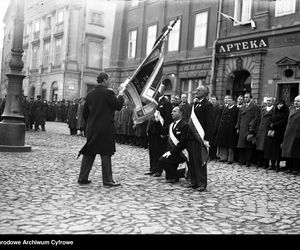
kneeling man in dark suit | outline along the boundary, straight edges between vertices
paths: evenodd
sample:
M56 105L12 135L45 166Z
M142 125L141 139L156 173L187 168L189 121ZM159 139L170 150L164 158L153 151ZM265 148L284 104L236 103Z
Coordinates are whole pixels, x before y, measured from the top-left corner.
M188 132L188 124L182 118L183 113L183 109L179 106L175 106L172 111L172 117L174 122L169 125L169 130L162 128L162 134L169 134L168 147L168 151L162 155L159 159L159 167L165 170L167 182L171 183L175 183L179 181L179 178L185 178L185 169L178 170L179 164L186 162L188 159L188 155L185 149L187 144Z

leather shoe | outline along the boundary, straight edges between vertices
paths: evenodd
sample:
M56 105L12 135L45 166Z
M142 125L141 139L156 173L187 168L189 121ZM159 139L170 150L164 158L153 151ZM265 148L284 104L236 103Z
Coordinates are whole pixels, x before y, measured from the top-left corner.
M177 178L171 178L173 179L168 179L167 182L170 183L175 183L179 182L179 179Z
M160 177L161 175L162 174L157 172L153 174L153 177Z
M195 189L198 190L196 191L202 192L206 190L207 189L203 187L199 187Z
M228 161L227 164L232 164L234 162L232 161Z
M148 172L143 175L152 175L156 172Z
M122 185L119 183L113 182L109 182L107 183L103 183L103 186L108 187L116 187Z
M90 184L92 182L89 180L78 180L79 185L80 184L84 184L82 185L86 184Z

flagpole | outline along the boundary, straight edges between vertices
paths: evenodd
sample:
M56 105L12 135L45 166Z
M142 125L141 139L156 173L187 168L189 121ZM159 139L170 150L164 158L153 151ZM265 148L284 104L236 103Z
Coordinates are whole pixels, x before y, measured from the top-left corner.
M143 65L146 60L150 57L158 46L163 42L175 25L179 19L179 17L177 17L173 22L171 25L167 26L167 30L162 34L159 36L153 47L151 51L140 64L138 67L131 76L128 77L123 84L122 90L119 92L123 92L125 90L126 86L130 81L137 73Z

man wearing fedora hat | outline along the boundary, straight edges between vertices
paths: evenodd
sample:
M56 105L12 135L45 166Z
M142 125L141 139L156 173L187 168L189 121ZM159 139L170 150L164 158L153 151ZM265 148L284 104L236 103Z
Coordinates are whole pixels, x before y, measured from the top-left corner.
M244 105L240 108L237 122L236 126L238 137L238 141L237 148L239 149L240 165L245 165L250 168L253 152L255 145L254 141L256 130L257 132L257 127L259 122L260 110L259 106L252 102L252 95L247 92L244 95Z

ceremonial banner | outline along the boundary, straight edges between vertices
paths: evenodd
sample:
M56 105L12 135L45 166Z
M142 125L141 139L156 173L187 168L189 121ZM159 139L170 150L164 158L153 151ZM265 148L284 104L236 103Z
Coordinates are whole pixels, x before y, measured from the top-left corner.
M159 96L159 89L161 84L162 72L162 67L164 59L164 42L167 38L170 31L171 31L178 19L177 17L170 26L165 26L160 35L155 42L151 51L130 77L123 83L120 85L123 87L121 91L127 96L130 102L133 107L133 118L134 124L141 123L149 118L153 115L156 110L158 104L156 100Z

